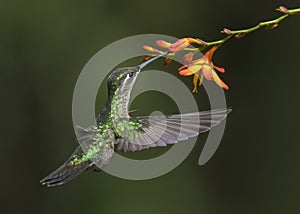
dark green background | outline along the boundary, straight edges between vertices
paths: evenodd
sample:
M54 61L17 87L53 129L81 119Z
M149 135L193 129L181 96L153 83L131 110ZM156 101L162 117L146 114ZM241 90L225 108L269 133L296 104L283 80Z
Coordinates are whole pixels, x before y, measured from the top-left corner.
M193 151L181 165L171 172L159 178L143 181L130 181L117 178L104 173L85 173L69 184L56 188L47 188L40 185L39 180L64 161L76 146L71 114L72 93L77 79L83 67L96 52L110 43L128 36L147 33L165 34L176 37L192 36L210 40L221 38L220 31L223 27L236 29L251 26L262 20L267 20L280 15L273 10L283 3L288 7L300 7L299 2L282 0L249 1L241 0L213 1L192 0L178 1L108 1L56 1L32 1L1 0L0 13L0 57L1 61L0 82L1 106L1 213L131 213L208 213L212 214L281 213L299 213L300 178L299 165L300 158L299 127L299 100L300 62L299 57L300 17L290 17L281 24L279 28L272 31L262 30L239 40L232 40L217 51L214 60L216 64L226 68L226 73L220 76L232 87L226 94L228 105L234 109L228 120L225 134L221 144L213 158L204 166L198 166L198 159L207 135L201 135ZM134 104L140 110L155 102L146 95L138 98ZM202 87L202 93L195 95L201 108L205 108L208 102ZM141 153L140 157L154 157L160 152L159 148ZM99 94L99 106L103 106L106 90ZM177 76L176 64L165 70ZM168 106L164 99L159 99L157 106ZM181 78L192 88L191 77ZM163 68L159 62L151 67L158 69ZM165 109L172 112L174 104Z

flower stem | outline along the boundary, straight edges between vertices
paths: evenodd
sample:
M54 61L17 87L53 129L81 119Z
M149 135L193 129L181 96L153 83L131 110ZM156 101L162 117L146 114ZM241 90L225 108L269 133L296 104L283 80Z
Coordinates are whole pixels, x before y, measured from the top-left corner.
M288 17L288 16L295 15L299 15L300 13L300 8L292 9L289 10L282 6L277 9L277 10L284 14L275 19L267 21L261 22L255 26L250 28L238 30L230 30L225 28L222 32L228 35L224 38L219 40L208 42L203 42L205 43L205 47L207 47L215 45L220 45L224 43L230 39L234 36L238 38L240 38L263 27L265 27L267 29L272 29L277 27L281 21ZM198 48L198 50L203 50L202 48Z
M267 29L273 29L277 27L278 27L279 23L288 17L294 15L300 15L300 8L292 9L288 9L283 6L278 7L280 8L275 9L283 14L282 15L275 19L258 23L256 26L245 29L235 30L230 30L226 28L225 27L221 33L227 34L225 37L219 40L207 42L200 39L197 40L201 40L201 44L198 45L201 47L189 48L188 47L183 49L185 51L195 51L200 52L206 49L211 46L219 45L223 44L229 40L234 37L239 38L241 38L253 32L258 30L263 27ZM170 52L167 55L169 58L177 54L174 52ZM149 55L153 57L159 55L156 53L154 53Z

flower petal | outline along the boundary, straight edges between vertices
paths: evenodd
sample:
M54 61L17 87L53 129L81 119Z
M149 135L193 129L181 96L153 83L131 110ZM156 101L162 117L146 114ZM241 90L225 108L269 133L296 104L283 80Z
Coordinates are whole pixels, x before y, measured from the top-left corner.
M218 71L222 73L226 72L225 71L225 69L220 67L218 67L214 65L212 66Z
M204 66L203 64L202 72L204 76L207 80L213 80L213 74L212 74L214 71L212 67L210 65L206 64Z
M192 61L191 64L210 64L210 63L205 56L203 56L199 58Z
M179 69L178 67L178 71L180 71L187 68L187 66L186 65L182 65Z
M214 46L209 50L205 53L205 57L209 60L207 61L210 61L211 63L213 55L215 51L216 51L219 46L220 45L216 45Z
M193 55L194 56L196 52L190 52L186 54L185 54L182 60L182 64L185 65L187 65L191 63L193 59Z
M197 89L198 85L198 81L199 77L198 78L198 73L195 73L193 78L193 82L194 88L192 92L194 93L198 93L198 87Z
M190 70L188 69L190 68L186 68L186 69L179 71L179 74L182 76L189 76L193 74L195 74Z
M192 75L196 73L201 70L202 66L203 65L194 65L190 66L185 69L179 71L179 74L183 76L187 76Z
M216 73L217 72L213 72L213 74L212 72L213 78L217 85L218 85L223 88L227 90L229 89L228 85L223 82Z
M199 82L199 86L201 86L203 82L203 74L201 73Z

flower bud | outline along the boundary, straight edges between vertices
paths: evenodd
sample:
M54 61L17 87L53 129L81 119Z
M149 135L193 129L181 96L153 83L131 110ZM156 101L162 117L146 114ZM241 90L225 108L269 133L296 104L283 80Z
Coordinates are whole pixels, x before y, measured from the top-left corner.
M278 27L278 24L276 23L269 25L265 28L268 29L273 29Z
M156 53L162 53L162 52L150 46L144 45L143 44L142 48L147 51L149 52Z
M226 28L225 28L220 32L222 33L226 33L224 34L231 35L232 33L232 31Z
M289 10L285 7L284 6L280 6L280 7L276 9L276 10L285 14L288 14L289 12Z
M163 40L157 40L156 43L159 47L166 48L170 48L170 47L172 44Z

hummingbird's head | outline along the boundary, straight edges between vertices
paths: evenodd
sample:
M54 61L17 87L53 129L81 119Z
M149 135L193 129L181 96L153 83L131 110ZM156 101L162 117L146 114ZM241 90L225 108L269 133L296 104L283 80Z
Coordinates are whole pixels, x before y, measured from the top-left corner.
M132 89L137 77L141 70L142 69L147 65L157 59L167 54L169 52L165 52L165 53L159 55L135 67L130 67L120 68L114 71L109 77L107 81L108 85L109 93L114 93L118 88L120 93L125 92L126 92L130 93L131 89Z
M140 69L137 67L127 67L123 68L120 68L114 71L109 77L107 81L109 90L112 92L116 91L118 89L126 89L130 90L130 88L132 88L136 80L136 78L140 72Z

